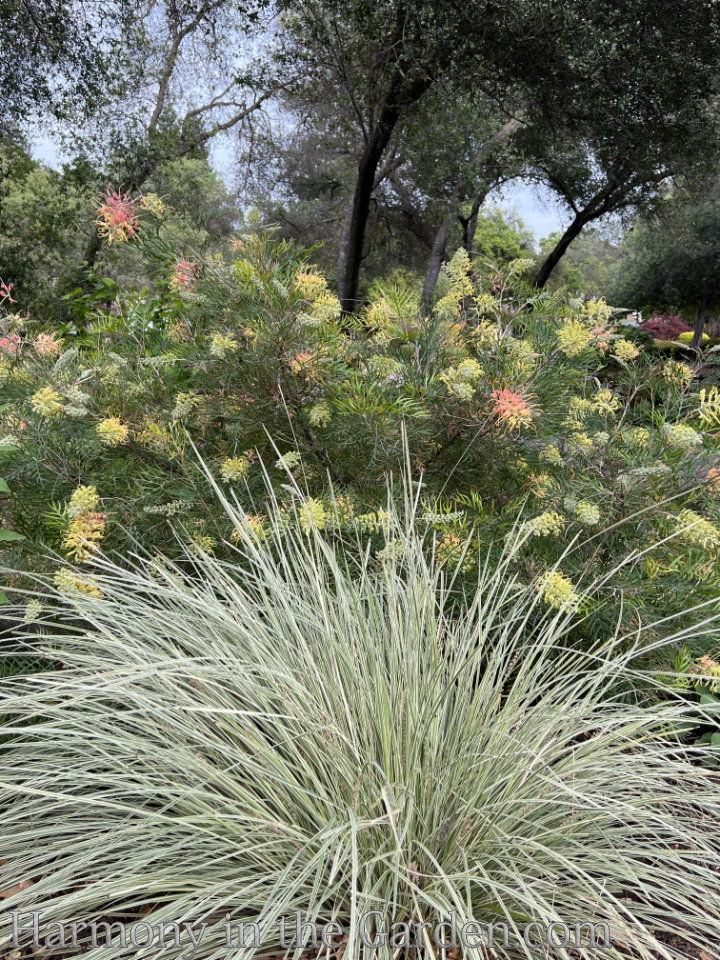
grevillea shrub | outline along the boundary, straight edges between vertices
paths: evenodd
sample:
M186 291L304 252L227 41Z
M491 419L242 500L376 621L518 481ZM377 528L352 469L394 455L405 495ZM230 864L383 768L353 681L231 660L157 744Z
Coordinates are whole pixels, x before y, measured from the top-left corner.
M119 196L103 203L98 218L109 239L142 260L155 279L150 290L123 290L103 306L101 290L82 298L77 324L15 314L6 297L0 344L0 370L5 400L0 416L0 459L3 561L17 570L45 570L53 555L85 563L99 550L128 552L134 545L179 558L187 547L228 557L232 530L214 495L200 458L249 512L260 530L267 521L266 471L284 515L299 509L290 478L306 493L316 523L338 534L350 532L377 557L387 547L382 532L386 475L409 467L425 481L419 523L433 531L450 559L458 556L457 544L473 530L476 537L460 573L471 582L480 556L492 543L499 550L521 509L531 534L518 561L519 572L528 582L563 558L562 575L572 581L588 566L605 571L634 549L638 562L623 568L626 620L673 608L692 585L703 596L717 593L720 507L717 478L720 401L713 387L715 353L707 353L701 368L667 359L625 337L608 304L531 291L523 281L523 260L490 278L460 250L443 269L433 310L425 317L408 285L379 290L358 317L341 319L337 299L306 253L259 230L241 235L221 254L206 255L165 233L162 203ZM4 592L23 582L8 576ZM667 538L682 527L685 538Z
M227 518L237 532L235 563L205 556L200 575L188 578L180 567L158 561L123 569L102 563L89 574L67 569L75 590L41 598L62 611L61 626L43 615L25 627L28 649L51 659L56 669L7 679L0 689L4 739L0 748L0 888L6 898L0 920L0 944L11 935L11 911L40 911L43 938L51 922L207 923L195 956L201 960L227 955L223 920L259 922L266 949L278 952L278 919L299 909L311 922L339 921L349 938L344 955L389 959L396 954L387 942L375 953L358 940L360 917L375 910L365 935L385 934L393 924L437 923L455 910L458 923L505 924L494 929L496 957L536 956L521 939L541 940L549 923L608 925L576 955L606 960L690 957L691 946L713 951L720 923L720 796L715 775L696 763L713 748L683 746L677 735L696 706L678 697L662 705L638 706L613 692L641 681L635 661L647 638L643 627L582 651L567 645L573 623L596 596L567 590L550 576L524 588L513 574L513 550L480 565L471 602L460 600L443 560L429 554L413 522L389 512L383 523L394 546L378 567L318 531L310 515L307 523L273 524L260 540L250 519L228 508ZM115 927L116 957L131 957L149 937L145 927L122 947ZM91 960L106 955L102 926L99 946L84 954ZM79 928L79 950L89 946L90 930ZM717 614L707 614L704 631L717 631ZM553 607L541 595L552 587Z

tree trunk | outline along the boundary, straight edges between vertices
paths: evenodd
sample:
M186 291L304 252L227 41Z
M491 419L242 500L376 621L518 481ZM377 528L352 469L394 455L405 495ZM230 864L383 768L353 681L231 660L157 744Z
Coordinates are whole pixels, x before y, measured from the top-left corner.
M487 192L484 191L481 197L476 197L473 201L469 216L466 218L458 214L458 219L462 229L461 245L472 259L474 239L477 228L477 224L480 205L483 202Z
M468 243L470 218L464 218L462 215L458 214L458 220L461 226L462 231L461 242L461 246L468 252Z
M422 301L426 310L437 281L445 254L446 244L454 222L459 218L463 227L463 245L470 255L477 224L478 211L489 190L488 183L491 178L486 175L481 182L482 186L476 193L468 220L459 217L458 208L463 197L467 195L469 186L467 178L461 178L456 185L448 205L447 212L436 233L423 286ZM510 119L480 147L472 162L479 167L494 162L498 148L515 134L522 124L522 119L528 107L528 103L524 103L518 116Z
M572 242L579 235L586 224L595 217L586 210L579 211L556 245L542 264L534 280L534 287L539 290L544 287L553 271L564 255Z
M347 225L343 237L338 268L338 291L344 315L352 313L356 308L361 263L363 258L363 247L377 169L403 109L417 102L433 82L429 77L421 77L403 92L402 79L399 75L391 86L377 122L370 133L362 156L359 163L355 189Z
M456 203L452 203L448 212L438 228L434 238L427 270L424 281L422 293L422 302L426 309L437 281L442 264L446 257L446 244L452 228L457 217Z
M86 247L81 269L83 274L85 274L86 269L92 269L96 261L99 252L102 246L102 240L98 228L95 227ZM82 279L79 284L84 287Z
M355 190L346 227L341 245L338 275L339 293L343 314L347 315L355 311L366 229L377 167L397 121L398 115L389 114L385 116L385 124L378 123L366 147L358 168Z
M476 195L473 201L470 216L468 219L467 227L464 231L464 246L472 260L474 243L477 227L479 211L489 191L484 189Z
M691 346L694 349L700 349L701 347L704 327L707 315L707 292L703 290L700 303L698 309L694 326L694 331Z
M463 230L462 245L472 257L472 247L477 226L478 212L489 190L484 187L474 198L470 215L467 219L460 217L457 210L465 185L461 184L457 188L449 206L446 216L439 226L434 239L430 258L423 285L422 298L423 305L426 309L437 282L442 264L446 257L446 246L454 221L459 218Z

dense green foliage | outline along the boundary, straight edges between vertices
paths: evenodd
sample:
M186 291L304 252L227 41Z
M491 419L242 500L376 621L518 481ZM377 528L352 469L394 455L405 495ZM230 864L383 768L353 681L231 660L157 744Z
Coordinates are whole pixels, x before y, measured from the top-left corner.
M101 276L114 282L111 288L136 289L151 279L143 263L136 257L128 257L122 245L106 245L95 252L89 278L82 265L93 242L98 198L105 188L101 173L89 160L80 160L57 171L33 159L26 145L19 143L0 145L0 176L3 182L0 209L0 279L13 284L14 311L37 316L68 319L71 306L66 297L79 287L89 295ZM165 219L165 230L171 232L176 244L191 241L203 250L229 236L240 212L225 185L204 156L168 160L158 165L147 182L148 191L162 194L172 210Z
M636 550L620 574L626 618L679 609L688 586L714 597L720 541L716 435L720 418L713 350L696 366L655 352L651 338L619 325L605 302L564 299L562 294L533 294L523 275L533 261L515 259L504 272L488 272L481 258L474 267L462 248L444 268L432 312L421 314L419 296L406 283L379 287L359 318L341 323L339 302L307 254L257 228L235 238L225 251L204 255L187 231L178 237L175 218L153 194L138 199L110 197L99 216L100 227L149 286L133 291L100 283L94 292L77 294L75 322L53 326L14 312L7 297L0 344L5 407L1 415L5 563L42 572L51 552L82 563L91 561L98 547L126 553L136 541L146 550L181 556L186 548L230 556L232 530L213 492L208 470L232 491L262 531L273 508L265 502L267 473L284 515L343 533L352 530L380 557L390 548L383 535L386 475L409 469L424 479L421 523L436 532L441 551L471 584L482 552L516 535L525 541L517 574L533 581L560 562L547 597L572 594L574 580L590 566L598 578ZM289 479L299 481L308 499L298 502ZM597 611L606 626L612 619L607 606Z
M675 189L638 222L625 241L627 256L623 271L616 284L617 295L642 307L679 308L693 314L702 306L716 314L720 301L720 196L716 180L704 180L700 183L685 184Z

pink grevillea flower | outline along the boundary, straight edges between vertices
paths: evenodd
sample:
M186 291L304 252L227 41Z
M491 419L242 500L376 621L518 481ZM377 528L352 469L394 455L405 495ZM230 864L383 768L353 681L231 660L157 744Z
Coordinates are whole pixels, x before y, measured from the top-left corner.
M597 326L591 330L591 334L594 346L603 353L610 348L610 332L602 326Z
M175 266L173 275L171 278L171 284L176 290L193 292L196 287L196 269L193 263L186 260L181 260Z
M12 355L17 355L21 345L21 339L17 333L13 333L8 336L0 338L0 352Z
M706 480L709 490L716 494L720 492L720 469L715 467L708 470Z
M59 354L61 347L61 343L54 339L54 334L39 334L33 344L38 354L43 357L53 357Z
M289 360L289 366L293 373L299 376L312 377L315 371L317 358L315 353L310 351L306 351L297 354Z
M521 393L508 389L494 390L491 395L497 417L510 429L516 429L529 426L532 421L533 411L528 401Z
M97 212L98 216L95 222L101 234L108 244L127 241L137 233L139 222L137 212L137 203L127 194L107 191Z
M17 301L12 298L11 294L14 284L12 283L7 284L3 282L0 282L0 302L7 300L11 303L16 303Z

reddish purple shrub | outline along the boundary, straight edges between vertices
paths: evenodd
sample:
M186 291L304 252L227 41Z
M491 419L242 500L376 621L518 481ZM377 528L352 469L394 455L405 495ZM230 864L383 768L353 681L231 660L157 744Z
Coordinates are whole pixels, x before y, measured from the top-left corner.
M653 338L663 340L675 340L680 333L692 331L692 328L684 322L679 314L665 313L654 313L649 319L640 325L640 329L650 334Z

